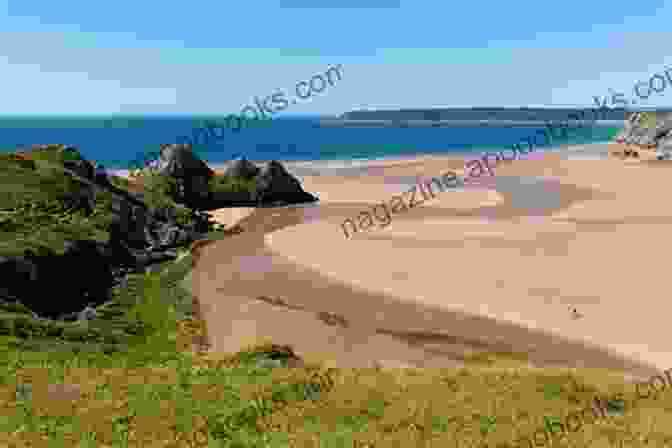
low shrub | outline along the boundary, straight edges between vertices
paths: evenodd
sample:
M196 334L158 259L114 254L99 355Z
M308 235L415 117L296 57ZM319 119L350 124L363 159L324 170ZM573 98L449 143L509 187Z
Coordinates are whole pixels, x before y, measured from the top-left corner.
M248 180L240 178L236 178L222 175L223 176L213 176L209 182L209 191L217 193L224 193L228 192L235 193L252 193L256 192L256 184L255 179Z

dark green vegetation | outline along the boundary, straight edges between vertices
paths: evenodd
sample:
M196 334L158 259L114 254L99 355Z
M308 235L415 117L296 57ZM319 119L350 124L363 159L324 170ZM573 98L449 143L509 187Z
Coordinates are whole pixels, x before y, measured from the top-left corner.
M253 194L256 190L256 184L255 179L249 179L236 178L229 176L220 175L218 176L214 176L209 182L209 191L216 193L248 193Z
M48 247L57 252L63 249L63 241L69 238L80 237L102 240L106 238L105 230L110 225L103 212L106 204L102 200L93 216L84 216L80 213L76 213L64 202L64 198L81 189L81 183L64 175L63 172L49 166L43 166L39 159L35 161L38 169L30 170L23 161L12 160L11 156L2 153L0 157L0 176L2 180L0 192L0 255L15 255L23 254L25 249L33 249L39 252L41 247Z
M96 195L95 207L91 213L69 206L66 199L82 189L83 183L50 164L62 165L64 153L55 146L47 150L30 153L37 169L32 170L29 162L21 161L10 155L3 154L0 159L0 176L2 180L0 197L0 256L22 255L28 250L38 256L47 252L62 253L67 240L86 240L107 241L112 220L112 193L100 189ZM125 286L117 286L111 291L112 300L97 308L98 318L82 323L34 318L31 310L5 296L0 298L0 332L8 346L23 349L31 347L61 346L66 350L113 351L124 350L131 342L152 332L155 328L133 311L142 296L147 280L145 275L137 273L128 275ZM188 256L177 263L169 262L160 267L161 273L157 275L164 292L163 298L178 307L183 315L188 314L192 296L177 285L192 266ZM179 221L188 222L191 211L174 203L164 193L170 186L170 182L157 176L147 176L149 181L144 200L151 207L174 207ZM128 187L128 182L121 178L110 178L113 184L123 189ZM88 274L72 272L72 278L63 281L77 281L77 276Z
M139 177L142 181L143 187L143 199L150 207L159 208L169 207L175 210L178 223L185 225L190 223L192 210L181 204L176 203L173 198L177 190L177 181L173 178L163 176L152 170L142 170ZM128 188L128 179L117 177L113 177L115 184L123 188Z
M53 165L62 166L64 155L57 145L50 150L32 152L31 157L35 162L36 170L29 169L30 162L18 160L10 154L0 154L0 177L2 181L0 188L0 255L20 255L28 248L38 252L45 246L58 253L63 250L65 240L78 238L105 241L109 239L109 232L113 217L112 206L112 193L101 189L97 192L94 212L89 214L70 206L66 200L82 190L84 182L69 176ZM175 189L173 179L143 171L142 178L145 185L143 202L154 208L169 207L174 208L181 223L188 223L191 210L174 202L168 194ZM113 176L109 178L113 186L123 189L128 189L128 180Z

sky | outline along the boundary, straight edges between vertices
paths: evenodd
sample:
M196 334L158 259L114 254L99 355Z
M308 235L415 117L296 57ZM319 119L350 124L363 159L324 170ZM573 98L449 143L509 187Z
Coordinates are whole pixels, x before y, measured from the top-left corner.
M343 77L328 88L287 108L282 115L340 114L351 110L479 106L594 106L593 96L610 96L614 91L631 98L634 84L672 67L671 43L672 2L643 0L639 2L568 0L557 2L519 0L458 2L413 0L285 0L169 2L116 0L112 2L83 1L47 2L0 0L0 71L3 81L0 114L236 114L244 107L279 91L293 92L295 85L340 64ZM659 94L653 93L643 106L672 106L672 85Z

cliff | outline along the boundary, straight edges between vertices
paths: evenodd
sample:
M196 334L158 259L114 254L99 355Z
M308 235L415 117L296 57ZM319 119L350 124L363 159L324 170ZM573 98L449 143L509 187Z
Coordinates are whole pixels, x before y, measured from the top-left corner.
M641 148L656 149L660 151L672 151L672 112L664 111L656 111L654 112L637 112L629 113L626 119L625 124L623 129L616 138L617 143L621 143Z

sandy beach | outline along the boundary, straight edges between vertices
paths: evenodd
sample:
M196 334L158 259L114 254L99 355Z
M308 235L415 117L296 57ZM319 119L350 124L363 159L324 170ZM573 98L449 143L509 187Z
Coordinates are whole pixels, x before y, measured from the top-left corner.
M304 188L320 197L318 205L253 210L237 222L245 231L201 248L191 278L193 293L198 297L214 352L229 353L265 340L291 345L300 356L346 367L389 366L460 367L465 356L479 351L525 353L531 365L623 369L641 377L672 366L672 354L664 340L665 317L672 307L667 301L665 253L672 243L665 233L672 214L664 193L672 164L605 159L606 145L589 145L498 165L494 176L437 196L408 211L393 215L389 226L375 226L346 240L340 223L407 190L418 178L427 179L464 166L464 158L431 156L414 159L377 161L358 167L355 173L300 177Z

